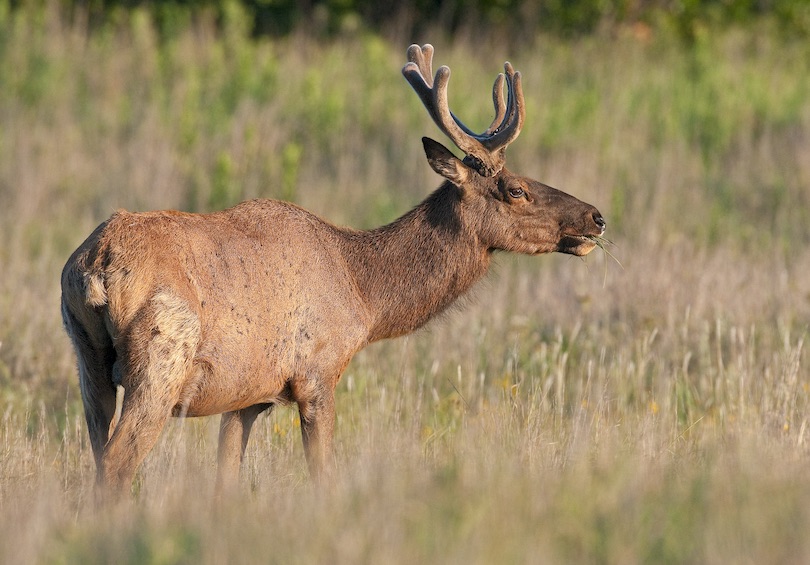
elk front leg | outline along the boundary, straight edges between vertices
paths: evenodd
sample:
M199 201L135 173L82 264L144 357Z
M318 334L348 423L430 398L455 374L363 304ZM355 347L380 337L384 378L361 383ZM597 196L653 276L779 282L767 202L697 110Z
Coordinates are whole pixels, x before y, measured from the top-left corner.
M219 495L230 490L238 483L239 474L252 425L260 413L273 407L273 403L264 403L251 406L241 410L229 412L222 414L219 434L218 455L218 465L215 491Z
M334 405L334 394L332 390L328 390L316 395L312 398L298 401L299 415L301 424L303 444L310 474L319 483L332 475L334 463L334 457L332 444L333 440L335 412Z

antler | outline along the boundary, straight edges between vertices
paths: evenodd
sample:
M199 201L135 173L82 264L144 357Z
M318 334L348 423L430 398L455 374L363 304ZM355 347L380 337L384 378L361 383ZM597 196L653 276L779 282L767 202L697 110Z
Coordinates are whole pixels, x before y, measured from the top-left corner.
M415 44L409 47L407 52L408 62L402 69L403 74L417 93L436 124L467 156L464 161L475 168L484 176L493 176L501 170L504 164L504 153L507 146L516 139L521 130L525 116L525 110L520 73L515 71L509 61L504 64L505 73L498 74L493 86L493 98L496 114L492 123L482 134L476 134L467 127L449 110L447 98L447 86L451 70L446 66L441 66L432 79L432 58L434 50L430 43L421 47ZM503 89L505 80L507 88L507 103L504 102Z

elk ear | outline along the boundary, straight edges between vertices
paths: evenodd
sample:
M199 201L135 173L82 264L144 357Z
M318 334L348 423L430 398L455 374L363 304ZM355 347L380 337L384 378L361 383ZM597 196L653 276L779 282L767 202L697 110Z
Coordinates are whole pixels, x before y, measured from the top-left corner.
M461 186L467 182L473 172L471 168L466 165L441 144L427 137L423 137L422 140L424 148L429 164L435 172L449 180L458 186Z

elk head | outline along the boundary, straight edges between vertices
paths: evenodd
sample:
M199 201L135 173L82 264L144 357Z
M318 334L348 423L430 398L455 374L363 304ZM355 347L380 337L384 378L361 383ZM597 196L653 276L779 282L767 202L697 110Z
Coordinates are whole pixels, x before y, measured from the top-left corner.
M505 149L519 136L525 117L525 108L520 76L507 61L504 66L505 73L498 74L493 87L493 100L496 114L490 126L482 134L476 134L463 124L449 109L447 95L450 68L442 66L432 75L433 46L427 44L423 46L411 45L408 50L408 62L401 71L417 93L436 124L466 156L459 160L446 148L432 139L423 138L424 149L431 167L461 191L461 196L479 238L490 250L501 250L530 254L560 252L583 256L595 248L597 239L605 232L606 222L596 208L565 193L529 178L514 174L505 168ZM508 99L504 100L504 83Z

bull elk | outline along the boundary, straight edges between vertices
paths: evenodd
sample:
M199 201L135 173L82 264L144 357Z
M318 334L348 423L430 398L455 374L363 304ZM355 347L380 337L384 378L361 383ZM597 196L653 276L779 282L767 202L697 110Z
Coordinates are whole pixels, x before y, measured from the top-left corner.
M128 491L137 469L154 444L169 417L222 415L219 433L217 491L235 483L255 417L279 403L297 403L308 469L315 478L330 474L333 465L334 389L351 358L369 343L414 332L459 297L487 272L493 253L500 250L528 254L559 252L583 256L594 248L606 225L597 208L537 181L514 174L504 167L505 148L518 137L526 115L520 75L507 61L492 87L496 118L482 134L473 133L448 109L447 90L450 70L444 65L432 77L432 46L411 45L403 73L438 126L466 156L461 161L434 139L422 138L428 164L446 180L426 200L390 224L366 232L336 226L291 203L263 199L244 202L232 208L207 214L160 211L135 213L119 210L97 228L68 259L62 274L62 318L77 355L81 392L100 488L113 494Z

